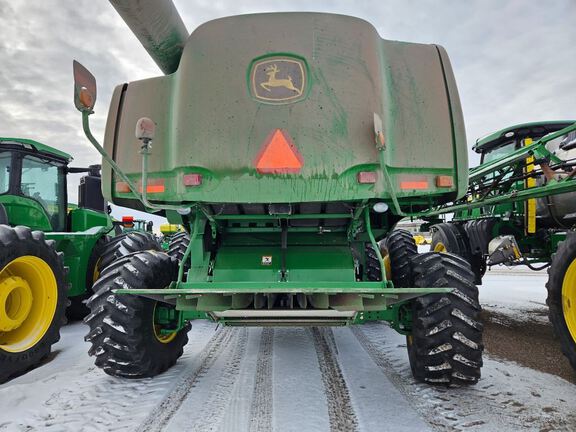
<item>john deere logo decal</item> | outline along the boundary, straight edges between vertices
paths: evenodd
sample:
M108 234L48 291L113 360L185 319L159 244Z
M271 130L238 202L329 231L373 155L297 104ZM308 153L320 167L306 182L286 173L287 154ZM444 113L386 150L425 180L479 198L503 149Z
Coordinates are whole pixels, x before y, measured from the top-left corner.
M282 103L293 102L302 98L305 86L305 67L302 60L282 57L275 57L258 61L253 64L251 72L252 90L253 95L259 100L270 103Z

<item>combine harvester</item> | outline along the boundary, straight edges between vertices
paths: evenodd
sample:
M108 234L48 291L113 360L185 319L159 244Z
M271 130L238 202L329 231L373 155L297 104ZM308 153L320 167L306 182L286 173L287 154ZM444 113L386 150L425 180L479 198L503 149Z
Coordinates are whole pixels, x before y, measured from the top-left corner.
M503 264L510 266L525 265L534 270L548 269L549 279L546 285L548 292L549 317L560 340L562 350L576 370L576 236L574 232L576 216L576 124L572 121L554 121L522 124L504 129L478 141L472 149L481 154L481 164L469 172L469 192L459 200L430 212L428 216L453 213L453 219L448 223L440 223L432 226L432 251L455 253L470 262L478 284L489 266Z
M474 384L479 380L483 349L477 288L469 264L458 256L431 252L418 254L412 236L393 230L398 220L464 196L468 183L467 148L459 98L448 56L441 46L382 40L371 24L353 17L316 13L286 13L247 15L215 20L200 26L189 36L171 1L111 1L166 76L118 85L111 100L103 148L90 132L89 121L96 98L96 80L79 62L74 64L76 106L82 113L84 132L103 157L103 195L115 204L165 215L170 223L184 226L188 235L175 237L180 244L169 253L146 251L122 258L102 272L89 302L87 342L98 366L110 375L131 378L155 376L172 366L182 354L192 320L207 319L229 326L339 326L385 320L405 336L414 378L434 384ZM377 243L385 238L389 248L381 250Z
M17 138L0 138L0 383L41 363L49 354L52 346L59 338L59 331L67 316L71 319L81 319L89 312L83 302L92 294L92 285L104 268L118 258L134 251L159 247L152 236L142 233L127 233L114 236L114 224L107 212L107 207L101 192L100 165L94 165L87 168L70 167L71 155L32 140ZM67 198L67 179L69 175L84 173L79 186L79 205L69 205Z

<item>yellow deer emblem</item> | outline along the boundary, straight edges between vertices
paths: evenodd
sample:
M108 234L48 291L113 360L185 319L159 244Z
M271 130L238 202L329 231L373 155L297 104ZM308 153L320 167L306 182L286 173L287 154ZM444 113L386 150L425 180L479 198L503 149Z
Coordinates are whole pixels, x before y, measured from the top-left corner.
M274 64L265 72L268 77L268 81L260 83L260 86L270 93L270 88L279 87L283 87L289 90L295 91L299 97L302 93L301 90L295 87L292 81L292 77L289 75L285 78L280 79L275 77L279 71L279 70L276 64Z

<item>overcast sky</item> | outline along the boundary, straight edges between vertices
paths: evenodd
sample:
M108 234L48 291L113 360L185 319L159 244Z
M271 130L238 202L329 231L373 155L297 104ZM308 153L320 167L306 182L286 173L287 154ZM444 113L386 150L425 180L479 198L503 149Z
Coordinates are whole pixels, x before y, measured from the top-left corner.
M352 15L371 21L383 38L443 45L448 51L456 77L463 108L469 146L479 137L508 125L529 121L576 118L576 0L481 0L426 0L322 1L316 0L264 1L174 0L189 31L208 20L235 14L277 11L316 11ZM80 114L73 108L72 60L77 59L92 71L98 80L98 99L91 123L96 136L102 138L111 91L119 83L160 75L159 70L107 1L103 0L58 1L0 0L0 136L29 137L73 154L76 166L99 162L99 157L82 134ZM478 160L471 154L471 164Z

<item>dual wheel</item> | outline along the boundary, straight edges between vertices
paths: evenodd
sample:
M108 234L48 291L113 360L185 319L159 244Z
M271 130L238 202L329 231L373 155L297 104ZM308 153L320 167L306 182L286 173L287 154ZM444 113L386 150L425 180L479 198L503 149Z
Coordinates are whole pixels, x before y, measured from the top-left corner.
M450 385L465 385L474 384L479 380L482 363L482 335L483 327L479 320L480 306L478 299L478 290L474 282L474 275L468 262L460 257L449 253L430 252L418 254L413 238L409 232L402 230L395 230L388 237L386 243L387 258L390 263L391 277L396 287L449 287L454 289L451 293L441 294L431 294L419 297L413 301L409 312L412 316L412 325L411 334L407 336L407 348L412 373L416 380L433 384Z
M95 364L110 375L128 378L140 378L158 375L174 365L183 352L183 348L188 341L187 333L189 329L188 325L181 326L178 319L178 313L173 305L141 296L114 294L113 289L162 289L178 278L179 263L177 259L163 252L149 250L130 254L114 262L103 270L94 286L94 294L87 303L90 311L84 321L91 329L84 339L91 344L89 354L96 357Z
M474 275L474 284L482 284L482 278L486 271L486 264L483 256L479 253L473 253L471 249L470 243L467 232L462 225L450 223L443 223L432 226L432 230L431 251L442 253L450 253L461 257L469 263Z
M134 252L148 250L161 250L160 245L154 236L146 232L133 231L121 234L111 239L105 236L101 237L96 243L90 254L88 261L85 284L86 288L85 293L71 298L66 314L69 320L81 320L89 313L89 309L86 305L86 301L94 294L93 286L100 276L101 272L115 261Z

